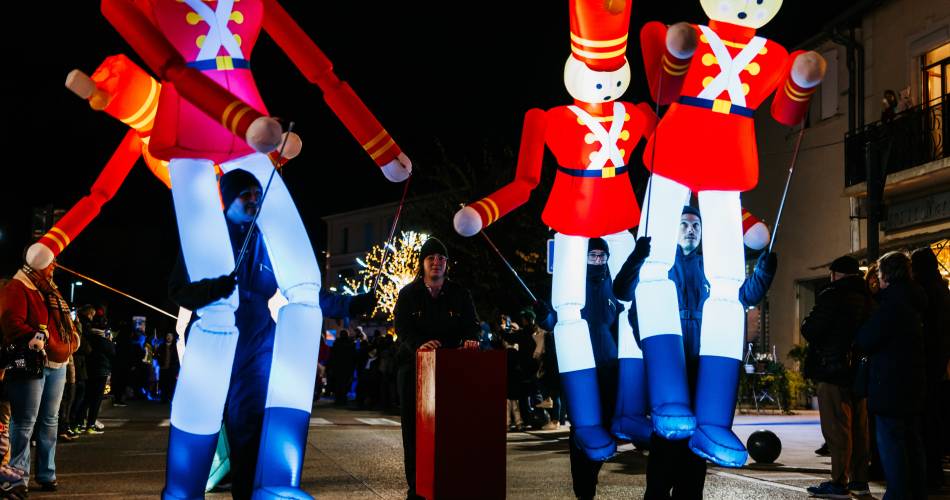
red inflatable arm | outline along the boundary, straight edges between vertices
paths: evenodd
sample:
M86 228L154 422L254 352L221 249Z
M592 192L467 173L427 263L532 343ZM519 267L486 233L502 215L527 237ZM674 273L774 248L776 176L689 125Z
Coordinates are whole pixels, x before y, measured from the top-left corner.
M527 201L531 192L539 183L545 144L544 140L547 119L544 111L539 109L533 109L528 111L525 118L515 179L510 183L488 196L467 206L474 209L480 216L483 229Z
M791 75L791 68L796 58L805 53L805 51L796 51L789 56L784 71L784 78L777 91L773 100L771 111L774 118L779 122L788 126L793 126L802 122L806 115L811 97L816 92L817 86L810 88L804 88L795 83Z
M667 49L666 38L668 27L662 23L654 21L646 24L641 31L641 45L646 75L652 97L655 102L659 99L659 105L668 105L677 100L690 65L690 59L681 59L676 57Z
M375 162L380 166L387 164L400 154L401 150L394 140L346 82L341 81L333 72L333 64L276 0L264 0L264 13L263 27L310 82L317 85L323 93L326 103Z
M196 69L187 67L184 60L174 47L165 37L130 0L102 0L101 7L102 13L120 34L145 61L147 66L162 80L173 83L179 94L209 116L219 121L239 138L244 139L252 122L263 115L255 110Z
M135 130L129 130L93 185L88 195L75 204L38 242L50 249L54 256L58 255L98 214L102 206L112 198L125 179L142 152L142 144L138 134Z

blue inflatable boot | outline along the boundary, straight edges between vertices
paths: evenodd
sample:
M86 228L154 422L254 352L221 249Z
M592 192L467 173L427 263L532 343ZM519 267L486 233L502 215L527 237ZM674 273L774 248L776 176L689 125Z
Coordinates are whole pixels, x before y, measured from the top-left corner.
M740 364L739 360L717 356L700 356L696 402L697 429L690 439L689 447L695 454L721 466L728 467L740 467L744 465L748 455L745 447L732 430L738 383Z
M292 408L271 407L265 409L260 451L259 452L253 500L310 500L314 498L299 488L309 427L310 413Z
M618 391L615 411L611 427L611 433L618 438L628 440L642 447L648 444L653 431L651 422L647 415L649 411L644 361L638 358L620 358L619 362L618 379Z
M652 336L643 340L641 344L645 363L653 429L660 436L669 440L679 440L689 438L695 430L697 421L691 409L689 392L686 375L685 359L682 335L665 334Z
M218 433L207 435L192 434L171 426L167 453L168 457L165 488L162 493L162 500L203 500L212 460L218 443Z
M568 372L561 372L560 377L563 392L566 397L571 424L578 447L593 461L605 461L616 453L615 439L603 428L601 414L601 406L596 368L590 368Z

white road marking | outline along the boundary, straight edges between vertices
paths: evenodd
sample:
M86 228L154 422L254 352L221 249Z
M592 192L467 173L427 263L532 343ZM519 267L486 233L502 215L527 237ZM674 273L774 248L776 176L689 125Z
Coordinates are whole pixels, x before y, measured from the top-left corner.
M356 421L366 424L376 426L400 426L400 423L389 419L383 418L357 418Z
M714 470L712 473L720 476L768 486L804 493L808 493L805 488L798 487L756 478L737 474Z
M310 419L310 426L319 426L332 425L334 424L325 418L313 417L311 418Z

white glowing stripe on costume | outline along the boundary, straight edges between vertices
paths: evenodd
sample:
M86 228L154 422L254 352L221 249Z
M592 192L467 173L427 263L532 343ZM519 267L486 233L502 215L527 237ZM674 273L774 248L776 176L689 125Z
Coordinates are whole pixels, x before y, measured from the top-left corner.
M666 334L681 335L678 298L675 285L667 276L675 261L675 254L679 251L677 241L683 206L689 202L690 189L672 180L654 173L646 194L642 211L638 237L651 236L651 251L640 271L640 280L635 292L639 328L641 340L657 335ZM647 220L648 213L650 218L648 225Z
M303 222L282 177L278 175L271 176L275 169L266 155L255 153L221 165L222 170L227 172L240 168L253 174L263 187L270 181L266 196L262 199L257 225L261 232L282 295L286 297L287 303L278 311L271 369L265 406L298 409L309 413L311 409L322 325L322 313L319 307L320 271Z
M588 238L555 233L554 270L552 282L552 307L557 311L558 319L554 329L555 343L560 373L580 370L596 367L587 322L581 319L580 312L586 302L586 263L588 247Z
M594 135L596 141L602 144L602 148L595 154L586 170L601 170L609 159L614 167L620 167L625 164L617 146L617 142L622 132L624 123L625 109L622 103L614 102L613 113L613 119L610 131L606 131L600 123L588 113L576 105L572 105L568 107L584 124Z
M240 59L244 58L241 49L227 25L230 19L234 0L220 0L214 11L200 0L184 0L190 7L204 19L209 26L209 30L196 58L197 61L213 59L218 55L219 49L223 46L231 57Z
M738 360L742 358L744 331L744 309L738 299L739 289L745 278L744 251L742 235L740 192L716 191L703 191L698 194L700 210L703 217L703 254L705 275L710 284L710 296L703 305L700 355L725 357Z
M715 32L706 26L699 25L700 30L705 35L716 58L721 71L697 97L712 100L717 98L723 91L728 91L731 103L740 106L746 106L746 101L741 82L740 74L753 60L766 43L766 39L756 36L745 46L735 58L731 57L724 43Z
M615 278L620 269L632 251L635 245L635 239L629 231L623 231L602 237L608 243L609 256L608 265L612 278ZM632 328L627 316L627 312L632 306L632 302L621 302L625 308L618 319L618 359L631 358L642 359L642 352L636 343Z
M208 435L218 433L228 388L238 335L234 323L234 312L239 304L236 291L229 298L218 300L196 311L199 317L189 333L188 355L184 357L172 406L171 422L176 428L193 434ZM186 159L173 159L168 166L182 252L189 278L193 282L230 273L235 265L220 199L213 161L208 160Z

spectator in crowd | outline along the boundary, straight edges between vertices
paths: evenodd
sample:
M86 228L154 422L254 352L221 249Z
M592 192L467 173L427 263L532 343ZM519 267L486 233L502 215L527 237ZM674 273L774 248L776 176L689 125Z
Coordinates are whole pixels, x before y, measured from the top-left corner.
M10 399L12 415L10 427L11 443L11 465L23 471L23 484L28 484L32 464L30 442L35 431L36 441L36 480L42 491L57 491L55 456L59 407L63 392L66 372L65 365L70 355L78 348L80 339L70 315L70 309L53 281L55 262L43 269L33 269L25 264L0 291L0 328L4 344L16 344L46 353L46 360L37 379L18 370L7 370L5 374L6 389Z
M354 371L356 367L356 346L354 341L347 330L341 329L331 348L330 357L328 364L328 379L334 395L335 405L345 405L348 400L348 394L352 386Z
M868 384L868 409L875 417L877 442L887 482L887 490L883 500L926 498L926 466L920 428L926 394L926 366L921 361L926 359L921 322L921 315L926 306L926 294L911 278L910 259L902 252L890 252L878 259L879 307L857 333L856 344L859 349L870 356Z
M940 274L936 257L930 247L924 247L914 251L911 256L911 266L913 278L925 291L928 303L922 313L927 395L922 429L927 461L927 487L932 490L937 490L943 486L943 446L950 431L950 423L943 411L946 394L944 387L950 368L950 292L947 281Z
M687 204L682 210L675 260L669 272L669 278L676 286L680 311L682 335L690 394L695 399L701 341L702 307L709 295L709 285L705 276L703 255L699 250L702 239L702 222L699 210ZM645 499L669 498L671 493L674 498L703 498L707 462L690 451L687 440L667 440L653 433L650 438ZM632 302L628 317L638 344L640 340L635 294L641 268L650 252L650 237L637 239L635 248L616 276L613 288L618 299ZM746 307L758 304L767 292L777 269L777 258L774 253L761 253L752 273L739 288L739 300Z
M863 395L856 395L853 390L854 378L854 339L858 330L868 318L873 307L873 302L856 260L848 255L834 260L829 267L831 284L818 294L815 305L801 325L801 334L809 342L803 375L818 382L817 388L822 432L831 457L831 480L807 489L810 493L819 497L828 497L869 494L868 481L869 449L867 402Z
M68 426L66 430L67 435L75 437L79 435L84 422L80 414L85 406L85 401L87 377L87 355L92 351L88 343L80 342L79 348L72 356L75 367L75 388L73 401L68 409ZM96 310L93 306L88 304L79 309L77 317L80 323L80 331L83 336L89 333L91 329Z
M112 370L112 365L115 360L116 354L115 346L108 338L107 326L104 317L100 316L95 318L91 324L88 333L84 334L83 341L90 347L86 355L86 366L87 378L84 402L79 414L77 424L81 425L85 424L85 434L102 434L103 430L97 428L96 422L105 390L106 382Z
M467 289L446 277L448 265L448 252L444 244L436 238L430 238L421 246L417 278L399 292L394 311L396 332L401 343L397 356L399 397L404 454L404 465L408 487L407 498L413 500L420 498L415 491L415 461L416 351L443 348L478 348L479 322L471 296Z
M113 395L113 407L123 407L127 406L126 400L130 387L134 388L139 366L146 353L136 337L134 331L123 329L116 334L116 351L115 364L113 365L111 391Z
M180 368L180 356L177 346L177 336L173 333L166 333L165 338L163 343L157 347L156 356L157 363L159 367L159 377L161 400L164 403L168 403L172 400L177 379Z
M70 410L76 394L76 371L75 364L72 354L68 360L66 366L66 379L59 409L58 422L58 439L64 442L70 442L76 439L68 430L70 427ZM76 329L80 334L81 339L81 327L76 321ZM82 346L82 342L80 342L80 349Z

